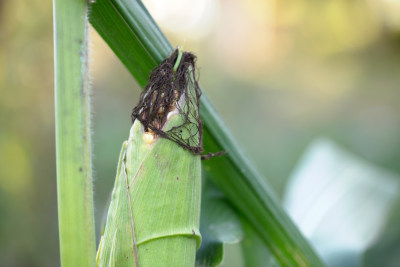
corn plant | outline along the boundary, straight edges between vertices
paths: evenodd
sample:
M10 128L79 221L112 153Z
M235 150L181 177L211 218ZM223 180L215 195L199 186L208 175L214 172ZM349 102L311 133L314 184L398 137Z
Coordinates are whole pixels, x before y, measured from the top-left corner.
M204 93L195 112L200 113L204 126L199 137L202 142L185 144L196 148L203 143L205 153L224 151L224 155L201 161L201 169L205 178L201 217L200 233L198 231L198 217L200 186L200 156L203 146L197 150L184 149L182 145L166 135L154 121L145 125L140 112L136 113L130 136L127 142L123 144L105 230L98 249L97 264L103 266L164 266L193 266L196 248L200 245L200 235L203 241L197 256L197 265L215 266L222 260L222 243L238 241L242 235L241 220L248 238L256 237L258 242L270 251L274 262L282 266L322 266L321 262L307 242L286 214L262 176L243 152ZM150 72L173 54L173 48L140 1L116 0L99 0L90 4L82 0L54 0L55 20L55 54L57 157L57 171L60 230L61 262L63 266L95 265L94 227L91 182L89 121L87 85L86 42L88 10L90 22L124 64L142 87L155 89L147 86ZM150 194L150 201L144 192L154 191L162 171L168 171L167 177L178 179L169 183L182 186L167 188L168 198ZM184 216L177 219L169 214L174 208L160 214L153 214L169 206L164 200L170 198L175 208L184 202L193 203L186 207ZM221 227L213 233L206 225L211 222L235 222L231 230ZM174 127L183 117L163 119L164 127ZM169 218L167 225L157 225L158 218ZM171 244L178 248L177 255L168 254ZM180 225L181 218L187 218L188 224ZM180 61L175 56L174 67L179 67ZM160 158L176 158L166 163ZM230 204L221 204L220 198L226 199ZM234 238L227 238L229 230ZM193 194L187 195L187 190L192 190ZM166 231L170 233L170 238L166 238ZM142 99L151 96L143 94Z

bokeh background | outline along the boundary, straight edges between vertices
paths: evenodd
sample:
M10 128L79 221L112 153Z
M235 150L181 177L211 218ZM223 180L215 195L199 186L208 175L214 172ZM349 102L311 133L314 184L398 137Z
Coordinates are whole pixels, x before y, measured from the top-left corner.
M316 138L324 136L365 161L400 175L400 2L396 0L327 0L323 1L229 0L145 0L145 4L173 44L197 54L201 85L252 160L259 168L279 198L283 197L287 182L307 147ZM0 0L0 266L59 266L55 163L53 71L52 8L51 1L12 1ZM98 235L107 200L114 180L118 155L122 143L128 136L131 110L138 100L140 87L93 29L91 36L92 124L93 133L94 179L97 231ZM400 241L399 234L387 234L388 229L396 229L396 219L390 219L380 238L376 240L365 257L385 257L385 253L399 251ZM374 266L371 259L363 264Z

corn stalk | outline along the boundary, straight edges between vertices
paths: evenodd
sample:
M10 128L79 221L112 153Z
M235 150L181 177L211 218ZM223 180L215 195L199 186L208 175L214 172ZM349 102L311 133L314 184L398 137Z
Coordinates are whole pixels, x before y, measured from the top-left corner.
M88 84L87 49L87 2L83 0L54 0L54 43L55 77L55 104L56 138L57 176L58 214L59 222L60 254L61 266L95 266L95 240L92 183L91 156L90 120Z

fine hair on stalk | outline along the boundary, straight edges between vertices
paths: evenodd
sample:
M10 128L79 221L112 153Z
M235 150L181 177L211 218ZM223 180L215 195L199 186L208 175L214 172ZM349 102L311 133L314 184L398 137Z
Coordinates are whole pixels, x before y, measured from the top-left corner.
M199 112L201 91L196 78L195 68L196 56L188 52L182 52L176 49L172 54L151 71L147 85L141 95L139 102L132 112L132 123L137 119L141 122L146 132L148 132L160 137L168 139L197 155L201 155L203 151L203 136L202 123ZM167 130L163 129L166 122L171 112L176 112L183 118L182 123Z

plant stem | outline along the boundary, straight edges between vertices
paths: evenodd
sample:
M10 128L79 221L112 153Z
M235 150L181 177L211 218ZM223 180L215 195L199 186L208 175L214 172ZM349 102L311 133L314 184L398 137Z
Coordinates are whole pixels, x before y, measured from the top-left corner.
M88 80L87 47L88 37L87 2L83 0L53 0L54 14L54 43L55 77L55 104L56 138L57 184L60 251L61 266L95 266L95 240L91 160L91 139L90 132Z

